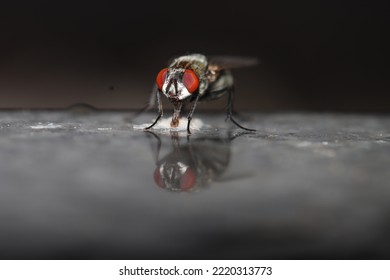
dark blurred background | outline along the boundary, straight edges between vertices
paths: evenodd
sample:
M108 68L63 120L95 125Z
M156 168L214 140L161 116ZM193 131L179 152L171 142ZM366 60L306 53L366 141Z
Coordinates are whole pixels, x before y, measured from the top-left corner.
M387 1L239 1L36 1L3 1L0 5L0 108L63 108L76 103L87 103L98 108L119 109L133 109L142 107L146 103L157 73L172 56L195 52L207 54L253 56L262 60L260 65L235 71L236 85L236 108L266 111L301 110L355 112L390 112L389 53L389 5ZM199 109L223 108L225 100L214 104L199 106Z

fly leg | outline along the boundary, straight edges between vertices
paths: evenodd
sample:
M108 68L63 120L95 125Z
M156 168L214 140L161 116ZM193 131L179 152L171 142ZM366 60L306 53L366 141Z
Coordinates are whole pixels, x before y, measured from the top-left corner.
M197 92L196 99L195 97L194 103L188 115L188 119L187 130L188 134L191 134L190 127L190 123L192 119L192 116L195 110L195 108L197 104L198 100L200 96L199 92Z
M236 126L242 129L249 131L256 131L255 129L251 129L244 127L235 121L232 115L233 115L233 100L234 88L233 86L228 89L228 102L227 115L226 119L230 119Z
M161 94L159 90L156 91L157 95L158 112L158 115L155 121L149 126L144 129L149 129L153 127L158 121L162 116L163 114L163 110L160 94Z

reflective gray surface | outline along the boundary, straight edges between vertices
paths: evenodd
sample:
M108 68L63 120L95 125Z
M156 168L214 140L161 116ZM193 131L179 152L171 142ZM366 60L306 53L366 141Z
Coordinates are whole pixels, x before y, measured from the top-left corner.
M188 139L185 134L156 130L151 133L133 129L126 112L70 111L0 111L0 257L4 259L15 258L97 258L101 259L168 258L264 258L268 259L313 258L390 258L390 208L389 203L390 187L390 116L314 114L265 114L251 113L243 114L245 125L258 129L257 133L247 134L224 122L224 114L196 114L205 124L204 129L195 131ZM134 121L139 123L153 120L154 114L147 114Z

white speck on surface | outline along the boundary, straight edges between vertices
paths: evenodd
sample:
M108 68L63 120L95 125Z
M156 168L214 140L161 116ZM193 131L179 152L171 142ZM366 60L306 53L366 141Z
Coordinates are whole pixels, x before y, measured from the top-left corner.
M51 123L46 124L46 125L39 123L38 125L30 126L31 129L53 129L62 128L62 125L55 124Z
M326 146L326 145L330 144L326 141L323 141L322 144Z
M106 128L97 128L97 130L102 131L112 130L112 128L110 127Z
M171 118L164 118L158 121L152 129L155 130L160 130L181 131L186 131L187 129L187 125L188 119L183 117L184 118L180 118L179 125L178 127L174 128L173 129L170 125L171 121ZM200 130L204 125L202 120L197 118L195 118L191 120L190 129L193 130ZM143 124L137 125L133 125L133 129L138 130L143 130L147 127L151 125L153 123L145 123Z

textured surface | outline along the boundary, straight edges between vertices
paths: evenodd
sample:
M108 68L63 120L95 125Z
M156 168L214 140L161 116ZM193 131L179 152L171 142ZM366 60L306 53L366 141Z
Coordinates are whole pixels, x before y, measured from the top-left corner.
M0 111L0 258L268 258L390 258L390 183L390 116L314 114L245 114L243 124L258 129L256 133L239 135L242 131L223 122L223 114L205 115L197 112L195 116L203 121L203 128L195 131L189 139L184 135L159 129L153 134L133 129L127 119L130 114L122 112L71 111ZM191 167L192 173L169 187L167 179L157 175L156 171L178 163ZM134 121L138 124L152 120L155 115L145 115Z

